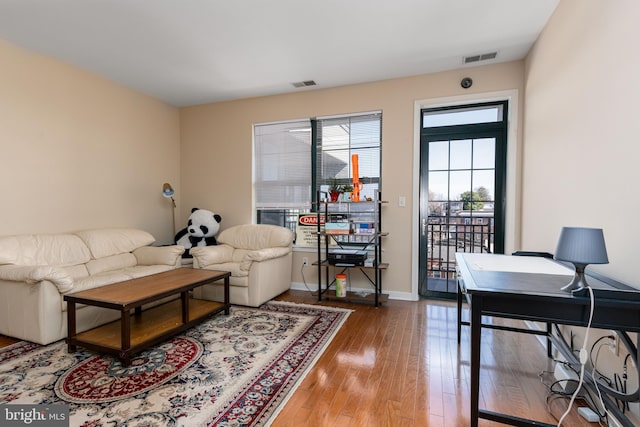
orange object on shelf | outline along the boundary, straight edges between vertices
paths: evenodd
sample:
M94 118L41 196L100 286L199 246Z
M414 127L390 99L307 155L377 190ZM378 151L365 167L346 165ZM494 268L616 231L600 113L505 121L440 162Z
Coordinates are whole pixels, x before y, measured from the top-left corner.
M352 176L353 185L353 189L351 195L351 200L354 202L360 202L360 193L362 188L362 184L359 180L358 159L358 155L353 153L351 157L352 163L352 170L353 178Z

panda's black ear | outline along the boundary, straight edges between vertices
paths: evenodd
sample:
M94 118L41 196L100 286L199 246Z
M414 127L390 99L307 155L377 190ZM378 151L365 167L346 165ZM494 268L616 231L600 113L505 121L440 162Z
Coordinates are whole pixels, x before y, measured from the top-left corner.
M200 209L196 207L194 207L193 209L192 207L191 213L193 213L198 210Z
M220 223L222 218L221 217L219 214L214 214L213 216L215 220L219 223Z

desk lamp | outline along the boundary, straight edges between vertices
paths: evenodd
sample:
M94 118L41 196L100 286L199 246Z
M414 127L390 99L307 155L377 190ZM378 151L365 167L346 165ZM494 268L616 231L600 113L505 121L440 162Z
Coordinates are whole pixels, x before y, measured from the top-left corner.
M582 290L589 287L584 272L585 269L588 264L604 264L608 263L608 258L602 229L597 228L563 227L561 231L557 246L555 253L555 259L572 263L575 267L575 274L573 280L567 285L562 288L563 291L570 292Z

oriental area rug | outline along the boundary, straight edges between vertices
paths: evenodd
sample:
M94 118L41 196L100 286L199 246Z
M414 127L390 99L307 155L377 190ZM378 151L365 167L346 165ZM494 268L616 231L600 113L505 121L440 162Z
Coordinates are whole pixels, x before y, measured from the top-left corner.
M338 308L270 301L259 308L231 307L231 315L219 315L180 335L134 356L129 367L125 367L115 358L80 349L75 353L69 354L64 340L45 346L22 342L0 349L0 405L63 404L69 407L69 425L87 427L142 426L268 426L346 320L351 311Z

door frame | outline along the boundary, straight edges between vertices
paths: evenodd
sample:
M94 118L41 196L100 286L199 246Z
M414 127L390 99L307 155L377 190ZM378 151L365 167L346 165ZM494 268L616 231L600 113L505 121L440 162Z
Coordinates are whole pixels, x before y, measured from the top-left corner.
M508 101L507 118L507 166L505 183L506 187L505 222L504 239L505 253L510 253L520 246L521 232L520 216L521 204L521 198L519 190L521 186L521 169L522 143L518 140L519 132L518 127L520 106L518 89L511 90L420 100L414 101L414 140L412 174L413 178L412 189L412 238L411 249L412 257L411 261L412 269L411 276L412 286L411 294L412 300L418 300L419 264L419 252L420 214L419 210L420 168L420 158L421 110L427 108L446 107L497 101Z

